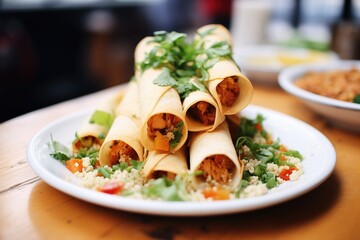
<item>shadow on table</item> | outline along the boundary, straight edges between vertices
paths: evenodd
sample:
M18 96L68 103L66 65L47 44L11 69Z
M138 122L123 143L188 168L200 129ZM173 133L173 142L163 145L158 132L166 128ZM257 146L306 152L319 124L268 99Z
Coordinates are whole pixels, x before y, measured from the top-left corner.
M260 237L269 237L269 233L275 238L293 230L299 233L305 224L310 225L332 208L338 200L341 190L341 182L335 171L322 185L308 193L291 201L271 207L259 210L236 214L208 217L196 217L192 218L186 217L164 217L136 214L105 208L76 199L61 192L51 187L42 181L35 186L31 194L29 202L29 215L40 236L46 238L53 237L61 233L71 233L71 239L107 238L128 239L168 239L179 238L192 239L208 237L212 239L254 236Z

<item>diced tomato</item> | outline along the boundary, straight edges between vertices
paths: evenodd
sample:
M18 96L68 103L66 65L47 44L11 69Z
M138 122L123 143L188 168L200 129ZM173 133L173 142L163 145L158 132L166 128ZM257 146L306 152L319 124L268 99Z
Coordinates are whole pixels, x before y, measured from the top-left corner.
M109 182L102 186L97 189L98 191L109 194L117 194L123 190L124 185L122 183L114 182Z
M286 169L285 168L280 172L279 177L286 181L290 180L290 175L291 175L293 171L297 170L297 168L295 167L288 167L290 168Z
M82 162L82 160L81 159L77 159L73 158L74 159L67 160L66 163L66 167L73 173L77 172L78 170L78 172L82 172L83 167Z
M228 190L218 187L215 188L211 187L207 187L209 188L205 188L203 193L206 199L207 198L212 198L214 200L226 200L230 198L230 195Z
M259 132L263 130L262 124L260 123L256 123L254 126L257 131L259 131Z

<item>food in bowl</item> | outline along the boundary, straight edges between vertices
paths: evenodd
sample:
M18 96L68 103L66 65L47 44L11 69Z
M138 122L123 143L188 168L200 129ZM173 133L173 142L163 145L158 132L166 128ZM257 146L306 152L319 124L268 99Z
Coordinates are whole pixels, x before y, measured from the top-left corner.
M356 68L352 68L347 70L342 70L319 72L309 72L295 81L295 84L299 87L308 91L324 96L344 101L358 103L360 104L360 70Z

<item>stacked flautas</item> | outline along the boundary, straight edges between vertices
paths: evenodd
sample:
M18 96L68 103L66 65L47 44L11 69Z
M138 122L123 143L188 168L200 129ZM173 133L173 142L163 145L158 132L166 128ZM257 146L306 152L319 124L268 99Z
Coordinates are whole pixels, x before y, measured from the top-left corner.
M161 176L172 178L181 173L192 173L193 184L197 185L207 182L235 187L239 184L242 176L243 167L234 147L228 125L225 117L237 114L249 104L252 98L253 90L251 83L242 73L232 58L232 42L230 32L221 25L208 25L198 29L192 42L188 42L185 34L176 33L158 32L152 37L147 37L140 41L135 50L135 80L130 82L127 90L122 100L114 109L115 119L105 138L101 143L99 158L101 165L112 165L120 162L143 161L142 173L147 178L155 178Z

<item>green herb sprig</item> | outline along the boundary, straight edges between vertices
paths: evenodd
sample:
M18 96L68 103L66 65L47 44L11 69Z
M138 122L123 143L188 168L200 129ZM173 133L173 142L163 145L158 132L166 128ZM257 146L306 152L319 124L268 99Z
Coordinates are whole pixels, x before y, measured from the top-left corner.
M206 89L204 81L208 79L208 69L215 65L221 58L231 58L232 54L231 47L227 42L216 42L209 47L205 48L202 39L213 32L216 29L209 29L202 33L198 33L201 38L190 43L186 41L186 34L182 33L161 31L155 32L152 42L157 44L153 47L142 62L136 64L136 67L141 73L150 68L160 69L162 70L158 77L152 82L159 86L168 86L172 87L178 92L180 97L182 100L188 96L192 91L205 91ZM193 78L198 79L198 81L194 81Z
M67 160L71 159L71 153L69 149L64 145L61 143L57 141L54 141L53 138L52 134L50 134L50 141L48 144L49 148L52 148L53 152L49 155L64 164Z

